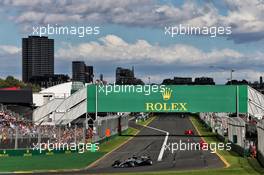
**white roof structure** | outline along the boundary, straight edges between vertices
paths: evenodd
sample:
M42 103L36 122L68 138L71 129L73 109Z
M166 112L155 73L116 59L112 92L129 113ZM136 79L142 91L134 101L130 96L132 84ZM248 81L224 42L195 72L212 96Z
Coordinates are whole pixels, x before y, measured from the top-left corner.
M38 95L42 95L42 96L44 103L36 108L33 112L33 121L38 124L38 123L42 123L44 125L51 125L60 124L65 125L76 119L82 115L86 113L86 107L87 103L86 100L87 96L86 92L87 92L86 86L85 86L77 91L71 95L70 93L71 89L71 82L67 83L51 87L40 92ZM53 97L49 97L50 94Z
M68 82L60 84L44 89L39 92L41 94L55 94L55 97L67 97L71 94L72 82Z
M41 106L45 104L49 101L55 98L62 98L64 99L70 96L71 94L72 82L67 82L65 83L60 84L41 90L40 92L36 93L33 94L33 102L37 107Z

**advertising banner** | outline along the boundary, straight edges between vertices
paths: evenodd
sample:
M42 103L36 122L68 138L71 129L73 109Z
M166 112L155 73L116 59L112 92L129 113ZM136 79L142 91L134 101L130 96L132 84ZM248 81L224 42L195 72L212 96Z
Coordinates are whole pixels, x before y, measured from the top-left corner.
M238 108L240 113L247 113L247 86L223 85L192 85L194 86L186 85L117 85L113 85L91 85L87 86L87 111L90 112L159 112L236 112Z

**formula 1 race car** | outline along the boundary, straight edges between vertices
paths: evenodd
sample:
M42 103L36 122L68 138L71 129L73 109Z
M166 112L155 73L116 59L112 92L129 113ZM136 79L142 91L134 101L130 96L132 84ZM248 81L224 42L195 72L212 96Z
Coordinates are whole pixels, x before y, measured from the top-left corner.
M123 161L117 160L112 164L112 167L117 168L124 168L140 166L152 165L153 163L150 157L148 156L144 156L136 157L138 156L135 156L131 157Z
M193 130L187 130L183 133L186 135L194 135L194 134Z

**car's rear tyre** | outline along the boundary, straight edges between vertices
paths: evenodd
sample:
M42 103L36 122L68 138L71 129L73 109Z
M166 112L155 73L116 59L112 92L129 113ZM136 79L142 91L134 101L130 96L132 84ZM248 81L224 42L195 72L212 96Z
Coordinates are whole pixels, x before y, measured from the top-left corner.
M130 163L131 168L132 167L135 167L135 164L134 163Z

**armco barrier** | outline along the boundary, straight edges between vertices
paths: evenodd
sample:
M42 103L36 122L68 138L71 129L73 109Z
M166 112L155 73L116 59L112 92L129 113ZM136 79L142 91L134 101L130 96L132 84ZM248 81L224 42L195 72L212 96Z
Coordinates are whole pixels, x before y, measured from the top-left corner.
M249 156L250 154L249 150L247 150L236 144L232 143L231 144L231 150L237 153L241 156Z
M218 140L222 142L226 142L227 140L225 137L219 134L216 135L216 136Z
M26 149L19 149L15 150L7 149L2 149L4 150L0 150L0 159L5 157L20 156L26 157L37 156L44 155L51 156L55 154L69 154L79 152L79 150L62 150L64 149L58 150L51 150L53 151L44 150L40 152L40 150ZM105 137L105 138L98 141L97 143L101 144L111 140L118 136L118 133L114 134L109 137ZM121 132L125 132L127 131L127 127L126 129ZM92 150L91 152L93 152ZM99 146L100 148L100 145ZM100 149L99 150L100 152Z
M223 114L223 116L220 116L222 123L221 122L219 118L217 118L217 122L221 123L222 127L226 129L226 125L228 125L229 130L229 139L228 139L221 135L221 132L217 134L217 138L222 142L231 141L231 145L232 151L236 152L237 153L241 156L250 156L250 152L248 148L243 148L246 146L244 142L245 134L245 122L241 119L236 117L230 118L226 116L228 115ZM264 122L263 120L258 122L257 128L258 136L258 145L257 158L261 165L264 166ZM211 120L211 113L199 113L199 117L201 122L202 122L205 127L210 128ZM238 143L237 144L233 143L234 139L234 135L236 135L236 139L234 140ZM217 113L215 117L219 117Z
M258 147L257 145L258 150L257 157L260 163L264 166L264 121L262 120L263 121L259 121L257 125L258 142Z
M19 149L27 149L31 147L32 147L33 143L38 143L38 138L34 137L30 137L26 138L18 138L17 140L17 144ZM0 149L14 149L15 147L15 138L9 139L9 138L4 141L1 141L0 139ZM40 142L43 143L47 142L47 141L52 139L49 138L41 138Z
M231 143L231 150L237 153L241 156L249 156L249 150L247 150L243 148L244 145L243 138L245 138L245 131L242 130L245 130L245 124L243 120L235 117L236 118L228 118L229 137L228 139L218 133L217 132L217 137L221 142L225 142L230 141ZM206 127L210 129L211 128L210 124L214 122L211 122L211 120L213 115L212 113L200 113L199 116L201 121ZM236 134L238 138L237 140L236 140L238 144L233 143L234 139L232 134ZM218 117L217 114L214 114L217 118Z
M2 157L19 156L24 156L24 157L40 155L46 155L63 154L67 154L71 153L78 152L78 150L54 150L52 151L44 150L40 152L40 150L27 149L25 150L0 150L0 158Z
M264 155L259 152L257 154L257 158L261 165L264 167Z
M230 117L228 120L228 140L237 145L241 147L244 147L245 145L245 141L244 143L246 131L245 125L245 121L242 119L238 117Z

